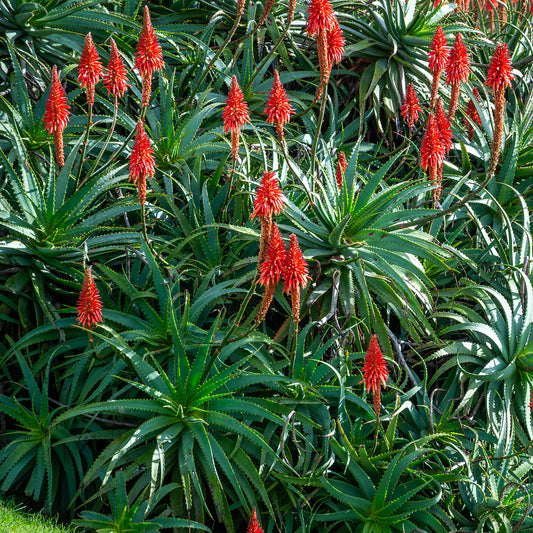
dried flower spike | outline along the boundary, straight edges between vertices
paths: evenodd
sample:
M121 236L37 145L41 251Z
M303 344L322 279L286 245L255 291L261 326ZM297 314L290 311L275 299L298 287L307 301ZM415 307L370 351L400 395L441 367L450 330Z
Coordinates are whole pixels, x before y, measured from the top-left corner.
M130 158L129 166L130 170L130 180L137 184L139 201L143 207L146 200L146 182L148 177L152 177L155 172L155 166L154 151L144 128L142 121L138 121L136 135Z
M379 417L381 406L381 398L380 394L382 386L385 387L389 372L375 333L371 338L363 367L363 376L366 390L372 392L375 412Z
M255 507L252 511L249 524L248 523L247 533L263 533L263 531L258 521L256 512Z
M276 223L272 223L270 236L267 247L264 261L260 264L259 273L259 283L265 287L265 291L260 309L256 321L260 322L264 319L274 295L275 289L281 278L286 256L286 248Z
M96 48L92 39L91 33L88 33L85 38L84 47L81 56L78 68L78 81L81 87L87 89L87 102L89 106L94 106L95 87L101 76L103 67Z
M46 103L44 117L44 124L48 133L54 135L56 158L59 168L63 167L65 162L64 157L63 136L63 132L67 125L70 105L69 107L65 92L60 82L56 66L54 65L52 71L52 75L50 92Z
M418 119L419 112L421 111L421 107L413 85L412 83L409 83L406 92L405 98L400 110L401 115L403 119L407 124L409 129L413 128L414 124Z
M309 280L307 264L299 247L296 236L294 233L290 235L290 241L282 274L283 280L285 281L283 292L290 292L291 298L293 321L297 325L300 318L299 314L300 306L300 287L304 288Z
M267 114L267 122L276 124L276 129L278 137L282 142L284 136L283 125L289 122L291 117L295 113L289 102L287 94L280 81L279 75L277 70L274 70L274 83L269 98L265 107L264 114Z
M143 15L143 27L141 35L139 39L134 66L138 69L143 81L141 102L143 107L148 107L151 91L152 72L163 68L164 64L162 50L154 31L152 25L148 6L145 5Z
M224 129L225 133L231 132L231 151L232 157L235 161L238 156L238 148L240 128L249 120L249 116L248 107L235 75L233 75L231 87L226 102L226 106L223 111Z
M127 75L125 66L120 55L116 44L113 38L110 39L111 45L110 57L105 74L104 72L103 84L108 90L108 94L113 94L115 98L115 102L117 102L118 97L122 97L129 85L127 82Z
M445 68L448 60L449 51L446 37L442 28L439 24L430 45L430 50L428 54L428 61L430 70L433 75L432 88L431 93L430 108L432 108L435 104L437 96L440 77L442 72Z
M98 323L102 322L102 305L98 290L92 276L91 267L86 267L85 272L84 279L80 295L77 306L78 313L77 318L78 322L81 326L92 330Z
M344 174L346 170L348 165L344 151L339 151L335 178L337 183L338 189L341 189L344 179Z

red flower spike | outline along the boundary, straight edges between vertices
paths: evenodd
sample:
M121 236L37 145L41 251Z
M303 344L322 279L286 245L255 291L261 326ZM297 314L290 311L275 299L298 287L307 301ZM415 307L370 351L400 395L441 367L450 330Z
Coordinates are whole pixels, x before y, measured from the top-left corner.
M238 154L238 142L240 129L249 119L248 107L238 83L235 74L232 78L232 84L226 102L226 106L222 114L224 122L224 133L231 132L232 157L236 161Z
M377 335L373 334L371 338L362 371L366 390L373 392L374 406L376 415L379 415L380 409L380 392L382 385L384 388L389 374L385 360L377 339Z
M162 69L164 65L162 50L154 31L152 25L148 6L145 6L143 14L143 29L138 43L134 67L138 69L141 76L152 74L154 71Z
M264 114L267 114L267 122L276 124L276 128L278 136L281 141L283 138L283 125L289 122L292 114L294 114L294 110L290 104L287 94L280 81L278 71L274 70L274 81L270 95L264 110Z
M273 285L275 286L280 282L281 278L286 256L286 249L278 227L275 223L272 223L270 237L266 251L264 260L260 266L260 270L259 283L265 286Z
M327 50L327 57L329 65L340 62L344 54L344 50L345 40L343 36L342 30L335 16L333 25L326 30Z
M102 322L102 305L98 290L92 276L91 267L87 267L85 271L84 279L80 295L77 306L78 313L77 318L78 322L81 326L92 330L98 323Z
M103 84L108 90L108 94L112 94L116 97L122 97L128 87L126 69L120 55L116 44L113 38L111 38L111 48L110 57L106 72L104 73Z
M344 151L339 151L335 178L337 183L338 189L342 188L344 174L348 165Z
M442 28L439 24L430 45L430 50L428 54L428 59L430 71L434 74L438 72L439 74L446 66L449 55L449 50L446 37Z
M154 152L149 139L145 131L142 121L139 120L135 139L130 158L129 166L130 170L130 180L137 184L139 179L145 181L148 176L153 176L155 172L155 167Z
M309 35L313 35L319 33L320 30L326 30L331 28L335 22L335 13L329 0L311 0L308 10L308 17L306 30Z
M452 146L453 135L451 130L450 123L443 107L442 103L441 98L439 98L436 105L435 114L436 123L445 152L448 153Z
M476 124L481 126L482 122L476 107L472 99L470 99L467 105L466 110L466 115ZM474 128L465 117L464 122L465 126L467 127L469 140L471 142L474 136ZM476 87L472 90L478 102L480 102L480 97L478 89Z
M70 106L69 107L65 92L60 82L56 66L54 65L52 72L51 88L47 102L45 107L44 120L45 127L49 134L59 131L63 131L67 125Z
M256 217L263 218L270 218L274 214L279 214L283 209L284 198L283 193L279 186L275 172L265 171L260 185L257 190L254 202L254 210L251 215L252 219Z
M92 39L91 33L88 33L85 38L84 47L81 56L78 68L78 81L81 87L87 89L87 101L90 106L94 105L94 101L95 87L99 80L102 74L103 67L96 48Z
M492 60L490 64L485 84L491 87L495 91L501 87L506 87L511 85L510 81L515 77L512 74L512 68L509 50L507 44L504 43L497 46Z
M292 312L295 324L299 323L300 295L300 287L304 288L309 280L307 264L299 247L295 233L291 234L289 247L287 252L282 275L284 282L284 287L283 292L290 292L291 296Z
M454 44L449 54L449 57L446 68L446 83L449 85L459 84L461 82L467 82L468 80L470 68L470 60L468 52L462 40L461 34L457 33Z
M60 82L55 64L52 70L51 86L48 98L46 103L44 117L43 119L45 127L49 134L53 134L54 138L56 160L59 168L63 168L65 161L64 156L63 133L68 121L69 111L69 106L65 92Z
M247 533L263 533L263 531L258 521L256 512L255 507L252 511L249 524L248 523Z
M416 94L413 84L409 83L406 91L406 95L403 103L400 109L401 116L402 116L405 122L407 122L409 129L413 128L414 124L418 119L419 112L421 111L421 107L419 104L419 100Z
M443 162L444 156L444 148L434 115L430 114L428 120L426 132L422 141L421 150L421 164L424 170L426 170L430 167L437 168L438 165Z

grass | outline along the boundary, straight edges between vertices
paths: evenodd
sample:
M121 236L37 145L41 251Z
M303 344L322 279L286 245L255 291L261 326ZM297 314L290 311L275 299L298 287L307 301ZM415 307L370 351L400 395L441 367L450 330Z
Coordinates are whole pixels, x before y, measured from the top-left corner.
M0 533L73 533L81 530L70 526L58 525L55 520L38 514L32 514L24 511L23 507L10 499L0 499Z

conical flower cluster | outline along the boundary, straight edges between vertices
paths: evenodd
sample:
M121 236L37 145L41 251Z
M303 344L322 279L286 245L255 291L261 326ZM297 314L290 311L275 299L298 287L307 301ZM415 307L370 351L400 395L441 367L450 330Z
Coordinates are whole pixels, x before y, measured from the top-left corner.
M430 45L430 50L428 54L428 61L430 70L433 75L432 89L431 92L430 108L432 108L435 104L437 96L440 77L442 72L445 68L448 60L449 50L446 37L442 28L439 24Z
M344 151L339 151L335 177L337 183L338 189L342 189L342 185L344 181L344 174L346 170L348 165Z
M433 190L433 195L434 203L437 204L440 200L442 189L442 181L444 157L450 150L453 144L453 135L448 117L444 110L441 98L438 98L435 113L435 118L442 145L443 151L444 151L443 160L439 165L437 169L436 181L437 185L436 189Z
M344 54L345 40L340 26L335 16L333 25L326 30L327 50L327 58L329 66L340 62Z
M307 264L299 247L296 236L294 233L290 235L290 242L286 257L282 275L284 282L284 287L283 292L289 292L291 296L292 311L294 323L297 325L300 319L300 289L306 286L309 279Z
M154 152L142 122L139 120L136 130L136 135L130 158L129 169L130 167L130 180L137 184L139 201L143 207L146 200L146 188L147 178L153 176L155 172L155 165Z
M153 29L148 6L145 6L143 14L143 27L141 35L139 39L134 66L138 69L143 81L141 103L144 108L149 105L151 90L152 75L154 71L162 69L164 65L162 50L157 37Z
M266 250L264 261L260 264L259 273L259 283L265 287L265 291L259 313L258 312L257 321L260 322L264 319L274 295L275 289L281 278L286 256L286 248L277 225L273 222L271 228L270 236Z
M223 111L224 133L231 132L231 149L232 159L236 160L238 156L238 150L240 129L249 119L248 107L235 75L233 75L231 87L227 97L225 109Z
M260 185L257 190L254 202L254 209L251 215L251 219L258 217L261 221L261 233L258 260L259 266L262 262L271 234L272 216L278 214L283 210L284 198L283 193L279 186L275 172L265 171Z
M371 338L362 371L366 390L372 392L373 396L374 409L377 416L379 416L381 405L381 386L385 387L389 372L388 373L387 365L382 352L376 335L374 334Z
M281 141L284 135L283 129L283 125L289 122L291 117L295 113L289 102L287 94L280 81L279 75L277 69L274 72L274 81L272 89L264 111L267 116L267 122L275 124L278 137Z
M256 512L255 507L252 511L250 519L246 533L263 533L263 531L258 521Z
M308 11L306 31L311 36L318 34L320 31L329 29L334 25L336 17L332 6L330 0L311 0Z
M66 127L68 120L70 107L68 103L66 95L58 76L57 67L54 65L52 72L51 86L49 95L46 103L44 117L44 125L49 134L54 134L56 158L57 163L60 168L64 166L65 161L64 157L63 136L63 132Z
M113 38L110 39L111 45L110 57L105 74L104 72L103 84L108 90L108 94L112 94L115 98L115 102L117 102L118 97L122 97L128 86L126 69L115 42Z
M461 33L457 33L455 41L450 53L446 68L446 83L452 87L449 108L448 116L450 123L452 123L456 112L459 95L460 85L461 82L466 83L468 80L470 68L470 58L462 39Z
M100 296L92 275L91 267L87 267L85 271L84 279L80 295L77 306L77 320L80 325L88 329L93 329L95 325L102 322L102 305Z
M405 98L402 105L400 109L400 113L404 121L407 122L409 129L413 128L414 124L418 119L419 112L421 111L421 107L413 85L413 83L409 83L406 92Z
M467 105L466 110L466 114L471 120L475 124L480 125L482 124L481 119L478 112L474 102L471 98ZM474 128L465 117L464 123L467 128L469 141L472 142L474 135ZM473 90L474 95L478 102L480 102L480 97L478 89L475 87Z
M91 33L88 33L85 38L84 47L81 56L78 68L78 81L81 87L87 89L87 102L89 106L94 106L95 91L95 87L99 80L102 74L103 66L101 62L96 48L92 39Z
M437 185L433 192L433 197L435 205L438 202L440 194L440 184L438 179L440 166L443 164L445 151L444 143L442 141L435 116L431 113L428 118L427 128L421 146L421 164L424 170L428 171L430 181Z

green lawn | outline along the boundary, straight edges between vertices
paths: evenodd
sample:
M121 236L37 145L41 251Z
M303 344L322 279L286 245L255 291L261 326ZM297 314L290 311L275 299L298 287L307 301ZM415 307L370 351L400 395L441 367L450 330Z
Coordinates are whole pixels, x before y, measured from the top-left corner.
M10 500L5 501L0 499L0 533L73 533L81 530L73 527L68 527L56 524L54 520L40 516L42 515L25 512L22 506Z

